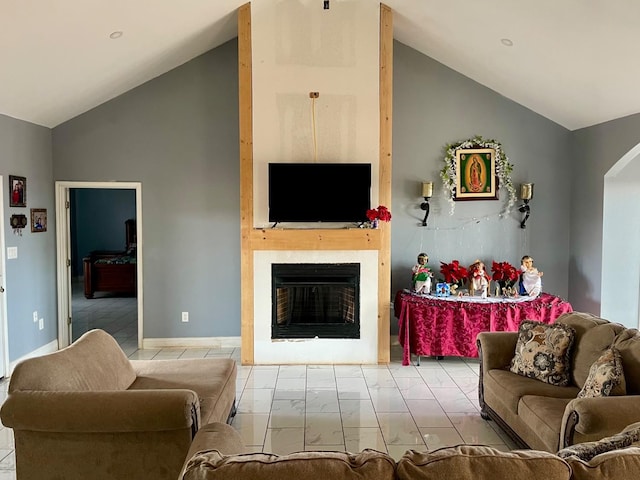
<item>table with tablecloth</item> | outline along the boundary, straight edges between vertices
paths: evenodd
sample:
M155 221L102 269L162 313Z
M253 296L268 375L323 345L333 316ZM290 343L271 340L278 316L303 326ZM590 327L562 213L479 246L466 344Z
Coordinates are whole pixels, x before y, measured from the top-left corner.
M523 296L519 297L492 297L484 298L468 296L456 296L438 297L431 295L416 294L408 290L399 290L395 296L394 311L399 323L399 341L403 348L403 365L410 365L411 354L422 356L447 356L478 357L476 338L478 333L488 331L517 331L521 322L526 319L551 323L561 315L573 311L570 303L554 295L543 293L535 298Z

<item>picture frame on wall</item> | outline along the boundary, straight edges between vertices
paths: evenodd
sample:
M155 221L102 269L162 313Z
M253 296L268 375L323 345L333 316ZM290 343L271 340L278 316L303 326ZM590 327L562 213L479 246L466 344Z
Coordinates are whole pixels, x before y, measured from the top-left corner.
M47 209L41 209L33 208L30 210L31 216L31 232L47 232Z
M454 200L498 200L498 179L496 173L496 150L492 148L472 148L470 149L458 149L456 152L456 180Z
M26 207L26 199L27 191L26 189L27 185L26 181L26 177L17 176L13 175L9 175L9 187L10 207Z

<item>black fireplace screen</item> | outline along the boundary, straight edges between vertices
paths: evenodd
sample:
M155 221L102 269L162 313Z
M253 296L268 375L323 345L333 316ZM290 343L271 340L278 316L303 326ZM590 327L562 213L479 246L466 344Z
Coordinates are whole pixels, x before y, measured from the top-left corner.
M359 305L360 264L272 264L272 338L360 338Z

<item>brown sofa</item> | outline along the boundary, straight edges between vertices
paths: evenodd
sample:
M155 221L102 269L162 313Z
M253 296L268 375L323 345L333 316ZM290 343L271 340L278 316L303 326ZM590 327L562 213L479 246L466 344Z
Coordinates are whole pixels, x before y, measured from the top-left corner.
M212 424L204 427L198 432L189 452L179 480L315 480L319 479L344 480L434 480L445 479L468 480L492 480L506 478L513 480L593 480L637 478L640 474L640 448L634 447L624 448L617 442L598 441L591 450L603 453L588 455L589 460L582 460L575 452L562 451L557 454L532 450L505 452L486 446L472 445L461 445L439 449L431 452L408 450L397 463L386 453L370 450L364 450L358 453L336 452L300 452L282 456L263 453L243 453L243 447L238 433L228 424ZM631 426L637 439L640 429L640 424Z
M70 346L50 354L25 360L16 365L10 380L8 395L0 410L2 424L14 430L17 479L66 479L174 479L178 477L186 454L199 427L210 422L227 422L235 412L236 363L230 359L148 360L129 360L114 339L103 330L91 330Z
M571 384L564 387L549 384L510 372L508 367L514 355L518 332L484 332L479 334L477 339L480 363L479 399L483 417L493 419L509 434L519 446L554 452L569 445L597 440L621 431L625 426L640 420L640 332L586 313L573 312L560 316L555 322L571 326L577 332L570 354ZM577 398L578 393L584 384L592 364L610 346L617 348L621 355L627 394L623 396L614 396L594 398Z

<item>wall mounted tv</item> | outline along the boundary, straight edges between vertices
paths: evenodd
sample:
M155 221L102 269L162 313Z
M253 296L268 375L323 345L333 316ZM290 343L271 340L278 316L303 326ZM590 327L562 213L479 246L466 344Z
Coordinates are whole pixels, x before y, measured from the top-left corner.
M363 222L367 220L366 211L370 208L371 186L371 165L363 163L269 163L269 222Z

